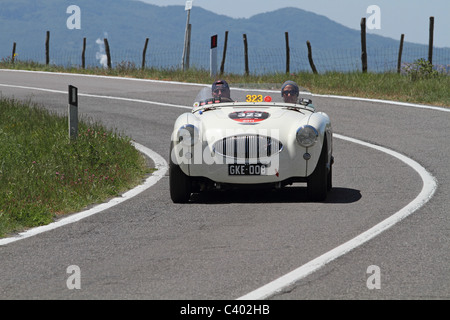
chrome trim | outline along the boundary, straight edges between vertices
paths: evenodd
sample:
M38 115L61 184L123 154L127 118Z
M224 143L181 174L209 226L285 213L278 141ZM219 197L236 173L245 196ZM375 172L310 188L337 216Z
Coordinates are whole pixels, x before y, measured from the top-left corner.
M283 144L278 140L271 137L258 135L236 135L234 136L229 136L217 141L213 145L213 151L218 154L227 158L230 158L243 160L267 158L277 154L281 152L283 148Z

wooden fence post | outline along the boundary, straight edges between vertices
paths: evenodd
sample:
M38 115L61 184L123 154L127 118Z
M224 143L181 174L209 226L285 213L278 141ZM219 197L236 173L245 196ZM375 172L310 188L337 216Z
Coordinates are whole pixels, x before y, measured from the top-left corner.
M398 58L397 69L397 73L401 73L401 64L402 56L403 46L404 38L404 34L402 34L401 37L399 51Z
M228 31L225 31L224 47L223 50L223 56L220 69L220 75L222 75L224 73L224 69L226 57L227 46L228 36Z
M82 69L85 69L85 59L86 43L86 39L84 36L83 41L82 57Z
M248 47L247 38L246 34L243 34L244 48L245 67L245 73L248 77L249 73L248 56Z
M289 40L289 36L288 32L285 32L286 51L286 74L289 74L290 72L290 53Z
M149 40L149 38L146 38L146 39L143 51L142 64L142 70L146 69L145 68L146 58L146 53Z
M46 65L49 65L50 60L49 51L50 32L51 31L47 31L46 34L45 50L46 58Z
M15 43L14 41L13 46L11 61L13 65L15 63L16 47L16 42Z
M190 14L192 5L192 1L188 1L186 2L185 11L187 11L187 17L185 31L184 43L182 59L182 70L185 71L186 69L185 63L186 61L186 57L188 34L190 18Z
M191 34L192 24L189 24L188 27L188 34L186 48L186 64L185 68L188 69L190 68L190 54L191 38Z
M432 66L433 50L433 46L434 28L434 17L430 17L429 36L429 41L428 60L429 62Z
M362 53L361 57L362 61L362 72L365 73L367 72L367 59L366 40L366 18L362 18L361 21L361 41Z
M308 55L308 59L312 70L314 74L316 74L318 73L314 63L313 60L312 55L312 51L310 41L307 41Z
M110 49L109 44L107 39L105 38L104 40L105 50L107 57L107 63L108 69L111 69L112 68L111 59Z

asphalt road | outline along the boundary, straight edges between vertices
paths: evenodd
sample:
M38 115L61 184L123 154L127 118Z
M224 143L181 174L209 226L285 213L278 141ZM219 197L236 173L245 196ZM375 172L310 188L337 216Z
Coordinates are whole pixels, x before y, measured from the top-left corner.
M376 149L370 146L381 146L410 158L425 168L437 180L437 188L430 200L406 217L372 239L330 262L269 299L450 299L450 221L449 214L450 174L448 156L450 152L450 113L439 109L427 109L369 101L363 101L316 96L313 101L317 108L331 116L334 131L338 136L354 138L372 144L366 146L340 138L334 140L334 188L325 203L307 202L305 185L300 185L269 194L256 192L224 193L211 192L195 198L193 202L185 205L173 204L170 199L167 174L154 185L133 198L77 222L24 239L0 246L0 299L199 299L216 300L240 298L345 243L400 211L418 196L424 185L417 171L391 154ZM138 143L151 149L168 160L170 137L175 119L187 110L180 106L190 106L200 88L196 85L99 77L8 71L0 70L0 95L42 103L47 108L63 114L67 112L67 88L69 84L78 87L80 95L79 108L83 115L125 133ZM81 289L69 289L67 283L72 274L67 270L69 266L78 266ZM367 271L370 266L378 266L378 272ZM370 283L380 286L370 289Z

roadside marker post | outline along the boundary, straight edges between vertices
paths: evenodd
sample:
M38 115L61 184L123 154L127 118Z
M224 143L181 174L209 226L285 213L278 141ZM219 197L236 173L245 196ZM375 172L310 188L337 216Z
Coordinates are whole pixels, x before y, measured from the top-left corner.
M77 138L78 134L78 88L71 85L69 85L68 90L68 97L69 95L68 102L69 102L68 107L68 112L69 136L71 140L75 140Z
M216 35L215 35L211 37L211 41L210 58L210 75L211 77L215 77L217 74L218 67L217 58L217 40L218 36Z

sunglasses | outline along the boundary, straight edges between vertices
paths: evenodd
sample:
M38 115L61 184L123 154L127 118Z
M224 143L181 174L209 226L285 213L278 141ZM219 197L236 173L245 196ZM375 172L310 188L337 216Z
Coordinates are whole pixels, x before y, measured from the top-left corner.
M217 94L220 93L226 92L230 90L226 88L222 88L224 89L215 89L213 92Z
M287 94L293 95L297 95L297 92L294 90L286 90L281 94L285 95L289 95Z

